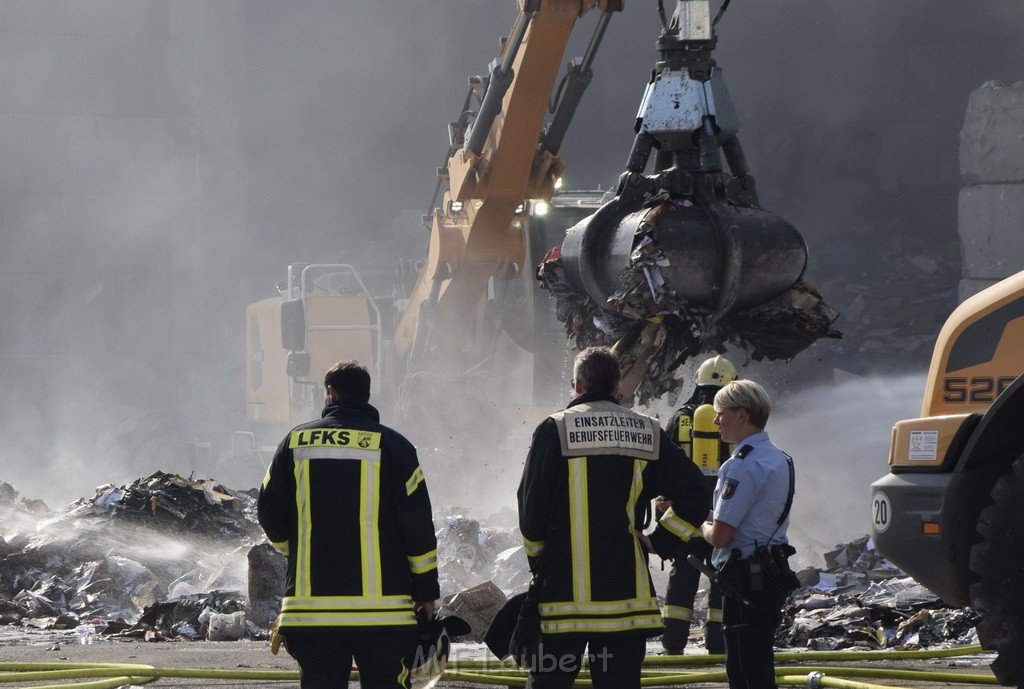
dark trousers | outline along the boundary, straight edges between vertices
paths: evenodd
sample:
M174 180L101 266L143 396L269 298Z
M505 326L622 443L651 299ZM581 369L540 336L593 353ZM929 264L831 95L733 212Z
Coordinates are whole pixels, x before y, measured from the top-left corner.
M286 635L285 644L289 653L300 664L300 689L347 689L353 661L358 665L360 687L364 689L410 689L409 670L417 642L415 626L409 626L385 631L354 630L350 631L292 632Z
M710 558L714 548L702 538L695 537L680 546L675 555L668 582L665 599L666 610L664 615L662 645L669 652L681 653L687 643L693 615L693 608L699 586L701 572L686 561L686 556L692 554L711 566ZM708 596L708 617L705 629L705 642L708 653L724 653L721 619L722 609L722 594L716 586L711 586Z
M776 689L774 666L774 635L782 620L782 610L791 589L786 577L765 577L762 588L757 591L750 590L749 581L744 576L743 593L753 606L747 607L727 595L723 602L723 629L726 651L726 668L730 689Z
M596 636L585 638L565 638L558 635L547 635L542 637L540 651L537 659L530 671L526 689L568 689L572 687L581 667L585 651L589 654L589 668L594 689L640 689L640 672L646 649L646 638L642 636Z

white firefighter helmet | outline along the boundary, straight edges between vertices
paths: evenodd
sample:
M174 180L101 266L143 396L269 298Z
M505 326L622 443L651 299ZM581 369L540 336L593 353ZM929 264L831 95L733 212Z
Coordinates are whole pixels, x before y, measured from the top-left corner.
M452 637L468 634L471 630L467 622L456 616L436 616L429 621L420 609L417 613L417 627L418 643L414 654L410 671L411 685L413 689L432 689L441 678L447 663L450 651Z
M698 385L713 385L721 387L737 379L738 375L735 366L727 359L723 356L717 355L708 359L701 364L697 370L694 382Z

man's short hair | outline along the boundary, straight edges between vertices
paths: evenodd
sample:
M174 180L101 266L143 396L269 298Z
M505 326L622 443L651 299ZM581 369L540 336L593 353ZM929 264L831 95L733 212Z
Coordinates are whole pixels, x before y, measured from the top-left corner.
M621 368L617 357L611 349L606 347L588 347L577 354L574 363L573 376L575 381L579 382L585 392L612 394L619 386L621 375Z
M366 367L354 360L348 360L335 363L325 374L324 386L334 389L340 401L354 401L367 402L370 397L371 377Z
M748 413L750 424L762 429L765 428L771 411L772 403L768 394L761 385L751 380L741 379L730 382L719 390L715 395L713 405L716 411L720 411L724 409L745 409Z

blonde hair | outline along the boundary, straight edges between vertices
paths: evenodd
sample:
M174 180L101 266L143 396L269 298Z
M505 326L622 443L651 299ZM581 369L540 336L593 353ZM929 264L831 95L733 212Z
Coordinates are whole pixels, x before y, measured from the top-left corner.
M768 393L757 383L751 380L740 379L730 382L719 390L715 395L713 405L717 413L725 409L743 409L747 411L751 424L762 429L766 426L771 411L772 403Z

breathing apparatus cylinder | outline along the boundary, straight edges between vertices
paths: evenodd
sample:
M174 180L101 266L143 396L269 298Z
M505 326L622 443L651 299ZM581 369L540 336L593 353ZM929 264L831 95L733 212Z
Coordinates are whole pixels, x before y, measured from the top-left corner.
M722 460L721 453L721 437L718 426L714 422L716 412L711 404L702 404L694 411L693 418L692 443L692 459L698 465L705 476L717 476Z

